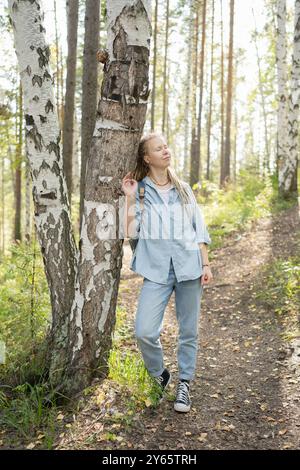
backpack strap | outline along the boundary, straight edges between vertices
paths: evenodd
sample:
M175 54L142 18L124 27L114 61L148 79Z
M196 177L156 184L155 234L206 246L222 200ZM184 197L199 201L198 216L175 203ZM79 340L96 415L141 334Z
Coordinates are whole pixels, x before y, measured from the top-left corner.
M138 182L139 199L141 210L141 214L144 208L145 189L145 184L142 180Z

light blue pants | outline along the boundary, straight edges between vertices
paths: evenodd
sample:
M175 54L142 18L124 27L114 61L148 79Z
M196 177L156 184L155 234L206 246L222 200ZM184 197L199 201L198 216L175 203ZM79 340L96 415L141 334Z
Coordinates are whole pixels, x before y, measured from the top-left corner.
M177 353L179 375L179 379L193 380L196 366L198 343L198 333L201 299L203 291L203 287L200 283L200 278L178 282L175 275L173 264L171 260L167 284L160 284L144 278L139 297L135 323L135 331L137 342L142 354L146 368L153 377L160 376L164 369L163 352L160 340L160 335L162 328L164 313L173 290L175 290L175 295L176 315L179 328L178 346Z

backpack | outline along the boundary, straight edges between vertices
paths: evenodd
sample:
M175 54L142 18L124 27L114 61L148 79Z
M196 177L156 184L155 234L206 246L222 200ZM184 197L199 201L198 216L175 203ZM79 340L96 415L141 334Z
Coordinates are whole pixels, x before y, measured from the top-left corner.
M141 217L144 209L145 185L145 184L142 180L138 182L139 200L141 208ZM129 241L130 246L133 253L134 253L135 250L139 239L139 237L135 238L130 238Z

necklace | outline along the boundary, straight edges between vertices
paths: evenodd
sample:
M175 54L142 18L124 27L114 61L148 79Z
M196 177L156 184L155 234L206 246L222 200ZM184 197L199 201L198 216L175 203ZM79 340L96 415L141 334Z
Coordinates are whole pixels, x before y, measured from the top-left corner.
M169 177L168 180L166 183L162 184L158 183L155 179L150 176L149 177L153 182L159 186L164 186L170 182Z

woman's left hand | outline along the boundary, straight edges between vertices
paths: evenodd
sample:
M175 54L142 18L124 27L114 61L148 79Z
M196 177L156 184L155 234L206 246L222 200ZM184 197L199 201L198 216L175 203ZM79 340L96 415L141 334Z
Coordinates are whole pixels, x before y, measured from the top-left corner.
M209 266L204 266L203 269L203 274L201 276L200 281L201 285L208 284L213 280L213 276L211 270Z

